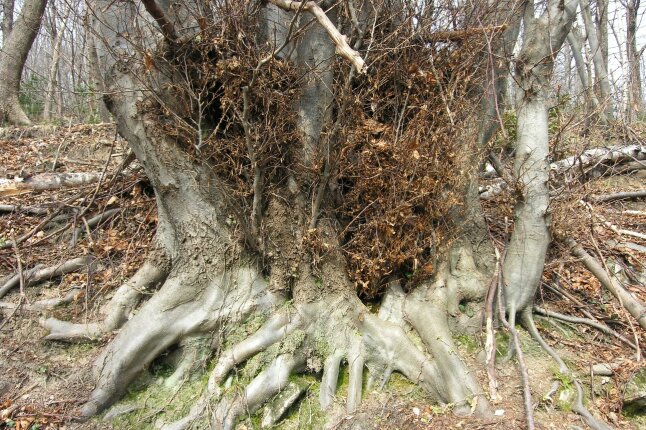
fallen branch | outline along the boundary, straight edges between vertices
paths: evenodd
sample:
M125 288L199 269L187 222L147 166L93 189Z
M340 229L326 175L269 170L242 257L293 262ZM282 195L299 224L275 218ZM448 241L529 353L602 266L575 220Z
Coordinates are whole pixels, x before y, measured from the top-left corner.
M18 304L4 302L0 302L0 310L14 310L20 306L20 309L24 311L34 311L51 310L61 305L71 303L84 289L80 287L74 287L63 297L39 300L31 304L24 304L21 306Z
M534 306L535 313L544 316L576 324L584 324L594 328L602 332L603 333L616 338L632 348L636 350L636 345L603 323L590 319L566 315L544 309L538 306Z
M19 212L37 215L43 215L48 213L48 210L46 208L25 206L4 204L0 204L0 213L10 213Z
M71 240L72 247L77 243L78 238L82 233L84 229L88 230L96 226L100 223L111 218L115 215L121 211L121 209L110 209L105 211L100 214L95 216L84 222L82 226L77 227L73 233L72 242Z
M588 209L592 217L596 218L607 228L619 235L622 235L634 237L646 240L646 235L635 231L622 229L608 221L605 217L595 212L593 207L588 203L584 201L580 200L579 203Z
M83 186L97 182L102 178L102 173L43 173L27 178L15 178L10 180L4 179L0 179L0 197L3 197L31 192Z
M297 12L302 10L312 13L319 23L326 31L336 46L336 53L347 60L354 65L358 73L365 73L366 69L365 63L358 52L348 45L347 37L339 32L339 31L318 4L313 1L302 2L287 0L270 0L271 3L287 11Z
M575 256L579 258L586 267L600 282L608 290L618 299L620 303L637 321L641 328L646 329L646 307L635 296L621 286L615 279L610 276L599 262L584 250L585 249L574 240L570 238L566 240L566 245L570 248L570 252Z
M646 159L646 147L641 145L628 145L630 146L605 148L594 148L583 152L582 154L570 157L551 163L550 168L553 172L560 173L574 168L579 169L584 168L597 163L608 161L637 160L642 160Z
M598 203L632 199L645 198L646 196L646 190L641 190L637 191L621 192L596 196L591 197L591 200Z
M90 256L82 256L65 262L58 265L47 267L37 266L24 272L24 288L32 286L49 279L55 278L67 273L75 272L84 267L91 265L95 260ZM5 283L0 289L0 298L4 297L11 289L20 284L20 274L16 274Z
M562 174L572 169L579 171L600 163L609 161L618 162L633 160L646 160L646 147L639 145L630 145L630 146L610 148L596 148L588 150L577 156L570 157L554 162L550 164L550 171L554 174ZM485 199L489 199L499 194L509 187L507 183L503 178L496 178L488 184L480 188L480 198ZM488 165L484 174L485 177L493 177L496 173L495 167Z

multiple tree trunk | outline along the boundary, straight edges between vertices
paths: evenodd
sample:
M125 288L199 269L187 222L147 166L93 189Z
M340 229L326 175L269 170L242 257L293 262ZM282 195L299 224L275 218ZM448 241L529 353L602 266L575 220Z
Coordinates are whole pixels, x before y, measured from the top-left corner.
M171 7L165 2L120 2L100 0L96 4L98 53L89 37L90 56L104 69L105 89L95 75L97 89L109 95L107 102L118 128L145 169L155 191L159 220L154 249L138 273L119 289L101 321L80 325L48 318L44 323L52 340L91 339L120 328L95 363L96 387L81 412L88 419L118 401L142 369L168 348L178 344L187 358L169 379L176 382L192 369L196 343L222 351L202 396L185 418L166 425L166 429L183 429L212 409L211 421L216 427L232 429L241 415L252 412L285 389L291 374L307 371L322 372L320 402L323 409L332 405L341 363L347 360L349 375L347 410L352 413L361 403L364 367L371 369L371 378L384 385L395 370L425 389L436 402L454 405L456 412L485 414L491 411L484 392L457 352L452 333L468 331L473 321L459 310L467 302L481 310L495 271L502 274L501 320L508 318L513 333L517 315L535 338L551 353L534 326L531 314L549 243L549 148L547 92L556 56L568 36L585 87L580 41L570 33L580 1L603 103L611 104L607 67L586 0L549 0L544 11L537 17L533 1L523 2L495 49L511 53L523 21L522 46L513 67L522 94L518 107L518 132L512 177L517 186L514 226L503 260L497 263L477 195L477 172L482 160L477 150L469 159L462 211L448 214L449 221L460 227L457 239L439 253L433 275L404 291L397 280L391 280L379 313L373 313L360 299L347 274L347 264L340 250L340 221L330 212L321 217L322 209L336 207L329 188L338 187L330 172L338 142L335 128L346 107L336 103L335 53L347 60L338 69L347 71L345 88L352 90L352 76L366 72L366 61L357 50L368 28L374 33L381 11L348 2L354 45L337 29L338 9L331 3L272 0L258 14L272 18L261 41L245 40L271 52L261 57L250 81L240 89L245 106L228 119L241 129L249 173L240 175L249 187L253 208L247 213L228 195L225 180L201 151L202 128L198 129L198 144L164 132L159 105L174 113L187 100L177 84L194 78L177 64L182 41L200 37L199 30L209 28L198 0ZM288 110L295 111L297 168L281 159L284 179L266 193L266 161L257 157L259 135L249 114L258 69L275 61L290 61L298 70L300 90ZM0 57L0 71L10 78L0 81L0 93L14 96L0 105L10 122L29 123L17 100L20 72L45 8L45 1L27 0ZM482 150L495 130L505 65L494 63L477 137ZM264 350L274 351L264 367L238 394L223 395L221 385L234 368ZM250 318L270 314L259 330L230 345L214 336ZM576 409L592 427L602 428L579 402ZM315 234L325 252L316 255L306 245ZM152 291L160 284L158 291L134 313L144 291ZM413 329L425 345L422 351L411 339L405 328ZM204 119L200 104L198 124ZM393 6L392 17L402 12ZM603 114L612 118L612 107ZM53 60L50 78L56 74Z

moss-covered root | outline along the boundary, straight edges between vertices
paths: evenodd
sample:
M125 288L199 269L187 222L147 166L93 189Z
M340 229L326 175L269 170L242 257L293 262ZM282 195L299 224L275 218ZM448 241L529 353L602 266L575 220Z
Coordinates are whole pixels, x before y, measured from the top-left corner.
M304 370L319 371L323 368L320 396L321 406L325 409L333 403L341 364L345 360L348 364L349 378L346 407L349 412L356 410L361 403L364 371L365 366L384 383L393 371L397 371L427 390L435 401L448 402L447 391L443 386L445 380L432 360L416 347L407 336L401 326L381 319L372 313L354 296L339 296L335 299L287 307L264 324L257 332L223 353L210 378L205 393L187 417L166 426L163 430L180 430L188 427L190 423L204 416L209 404L218 404L210 418L212 426L223 429L233 428L237 420L245 414L252 413L285 389L290 375ZM235 366L264 351L266 356L262 359L268 363L260 373L242 390L233 395L229 393L223 395L220 386Z
M278 304L281 299L267 291L267 285L255 270L245 265L241 265L235 269L228 269L225 276L216 273L211 280L205 281L200 272L184 271L172 272L161 288L120 331L103 351L94 365L94 373L97 381L95 390L91 393L88 401L81 409L82 417L88 418L100 412L121 397L130 384L158 355L172 346L202 334L212 333L226 323L236 324L253 312L264 312Z
M521 313L521 322L525 328L530 334L540 345L554 360L558 364L560 372L566 376L573 379L577 394L576 398L572 407L572 411L580 415L589 427L595 430L613 430L606 423L595 418L583 404L583 392L581 384L574 376L565 363L552 347L550 347L541 336L534 322L531 310L527 309Z
M167 265L148 259L142 266L129 280L119 287L111 300L103 311L104 319L100 321L87 323L72 323L52 318L41 320L41 325L50 332L44 339L73 342L94 340L108 333L121 327L128 319L141 298L142 293L163 282L168 273Z

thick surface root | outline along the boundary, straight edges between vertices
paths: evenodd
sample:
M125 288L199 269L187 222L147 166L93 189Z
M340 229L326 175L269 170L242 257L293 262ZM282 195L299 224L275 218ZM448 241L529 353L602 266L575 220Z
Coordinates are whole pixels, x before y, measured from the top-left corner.
M134 275L118 289L104 311L105 318L101 321L81 324L77 324L52 318L45 319L40 323L50 332L45 338L46 340L79 341L97 339L103 335L119 328L128 320L139 301L143 293L164 280L167 275L167 270L163 264L147 260Z
M346 408L351 414L361 403L365 367L369 370L370 378L383 386L394 371L401 373L414 383L423 387L436 402L449 403L457 399L464 404L469 404L470 411L487 409L486 401L473 400L481 390L469 384L476 379L456 374L461 371L468 372L458 357L460 367L452 369L455 377L450 378L452 362L445 355L457 355L457 350L451 349L452 341L440 351L435 344L431 349L436 361L419 349L404 332L402 319L387 321L370 312L355 296L337 295L329 300L286 307L272 317L257 331L221 354L200 400L185 418L162 427L166 430L186 429L193 421L206 417L208 409L214 411L207 416L212 427L220 429L233 429L240 418L252 414L269 401L278 401L283 411L298 398L302 389L290 388L289 375L306 371L317 373L323 370L319 396L322 409L327 409L334 403L342 364L347 363L349 378L346 396ZM227 379L235 367L261 353L271 361L243 388L225 388ZM451 339L446 322L437 328L429 327L426 334L430 337L433 330L438 343ZM415 313L417 320L427 322L419 313L428 313L420 306L409 306L406 312ZM274 412L266 417L267 426L278 418ZM446 387L453 384L466 384L466 388ZM385 318L393 313L382 312L381 316ZM400 306L392 300L392 309ZM439 356L443 362L440 367L437 362ZM446 328L446 334L440 332Z
M249 268L241 267L237 270L228 272L225 276L215 276L216 280L205 284L197 281L196 277L172 272L161 288L122 329L95 362L94 369L97 384L88 401L81 409L82 416L87 418L95 415L110 405L122 395L130 384L159 354L188 337L195 335L212 333L224 322L237 323L253 310L267 309L276 303L276 299L266 292L266 284Z

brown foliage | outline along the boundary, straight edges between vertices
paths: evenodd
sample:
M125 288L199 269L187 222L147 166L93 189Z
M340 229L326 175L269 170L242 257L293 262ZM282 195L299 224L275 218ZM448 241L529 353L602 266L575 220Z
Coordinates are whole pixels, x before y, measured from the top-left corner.
M329 158L321 149L318 161L307 167L298 162L301 144L297 131L293 102L298 95L300 72L290 62L274 58L263 64L250 91L253 152L263 175L263 195L280 194L289 175L296 178L301 188L314 199L328 162L330 193L321 208L339 222L339 241L348 263L348 272L362 295L368 297L379 295L387 277L425 278L431 275L437 252L450 241L458 226L452 221L463 206L467 180L477 156L475 122L485 74L486 42L483 37L467 38L452 42L427 43L417 36L413 26L402 25L392 33L393 17L388 17L377 23L369 72L348 81L348 65L338 58L335 64L335 102L329 124L321 137L322 145L331 144ZM239 16L236 21L205 29L199 36L179 47L166 61L181 65L184 74L176 79L175 92L181 94L185 104L183 122L172 117L167 106L160 105L160 121L167 135L175 137L200 160L207 158L235 206L239 224L245 227L250 216L253 197L253 158L245 144L242 88L248 85L259 62L269 54L268 48L256 45L246 36L255 26L253 19L243 26ZM321 247L303 245L311 254ZM316 237L305 231L302 237Z

